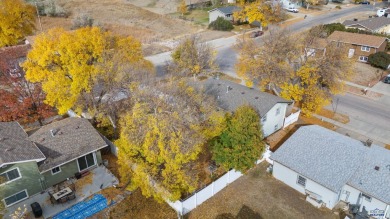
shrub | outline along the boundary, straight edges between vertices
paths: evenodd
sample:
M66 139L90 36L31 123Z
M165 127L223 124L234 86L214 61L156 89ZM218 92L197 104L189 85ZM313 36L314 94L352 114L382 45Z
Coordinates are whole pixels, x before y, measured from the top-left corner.
M341 6L338 5L334 8L338 9L341 9Z
M94 23L94 20L90 15L83 13L75 17L72 21L72 29L77 29L83 27L92 27Z
M221 17L218 17L217 19L209 24L209 28L214 30L229 31L233 29L234 28L231 22Z
M38 9L38 11L43 10L43 14L47 16L54 17L67 17L68 15L68 13L60 6L59 6L55 0L49 0L41 3L43 3L43 4L42 8Z
M346 29L344 25L340 23L330 23L332 24L327 24L323 25L324 28L328 36L334 32L335 31L346 31Z
M368 61L371 65L371 66L379 68L386 70L390 64L390 55L385 52L377 52L377 53L369 55L368 60Z

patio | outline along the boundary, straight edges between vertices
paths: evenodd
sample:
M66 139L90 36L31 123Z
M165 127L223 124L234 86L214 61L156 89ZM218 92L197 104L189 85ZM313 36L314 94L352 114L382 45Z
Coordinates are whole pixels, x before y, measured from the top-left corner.
M61 203L52 203L52 197L48 191L41 194L37 194L28 198L28 199L18 203L8 208L8 212L4 218L10 218L9 214L15 211L17 208L25 206L31 217L33 217L32 210L30 204L37 202L41 205L43 212L43 217L48 218L53 216L67 209L81 201L105 188L118 184L118 180L105 166L99 166L91 170L89 174L76 181L74 184L73 190L76 196L74 199L69 199L65 202ZM47 190L51 190L51 188Z

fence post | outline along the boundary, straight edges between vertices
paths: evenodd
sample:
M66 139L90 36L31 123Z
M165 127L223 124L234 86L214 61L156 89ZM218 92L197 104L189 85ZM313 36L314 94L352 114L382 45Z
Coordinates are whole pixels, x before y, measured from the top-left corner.
M197 204L197 191L195 194L195 209L198 205Z
M214 196L214 180L212 183L212 196Z
M228 173L227 181L226 185L228 185L230 182L230 171L232 170L229 170Z

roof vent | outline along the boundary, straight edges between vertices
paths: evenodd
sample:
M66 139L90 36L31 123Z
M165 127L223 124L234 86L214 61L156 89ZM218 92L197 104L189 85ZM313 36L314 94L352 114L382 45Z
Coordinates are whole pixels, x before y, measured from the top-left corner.
M257 97L256 95L255 99L259 99L258 95Z
M241 94L245 94L245 92L241 92Z
M373 141L371 139L367 139L367 141L365 143L366 146L370 147L372 145Z
M378 171L379 171L380 167L379 166L375 166L375 168L374 169Z
M219 86L222 84L218 83L218 87Z
M50 132L52 137L54 137L58 131L57 129L51 129Z
M77 125L75 129L79 129L79 125Z
M8 152L14 150L14 148L6 148L5 151Z
M41 137L40 142L42 142L46 139L44 138L42 138Z
M226 93L230 92L229 91L233 89L232 87L228 86L227 87L227 92Z

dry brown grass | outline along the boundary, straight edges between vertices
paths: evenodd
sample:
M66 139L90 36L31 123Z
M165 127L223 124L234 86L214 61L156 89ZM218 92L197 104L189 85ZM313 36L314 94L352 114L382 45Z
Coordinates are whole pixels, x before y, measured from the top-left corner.
M384 95L382 94L371 91L367 91L367 93L365 94L363 93L363 89L357 88L358 87L354 87L347 85L345 87L345 91L353 94L370 98L375 99L379 99L379 98Z
M220 73L220 76L219 76L221 79L231 81L236 83L241 84L242 80L238 78L233 77L223 73Z
M349 121L349 116L343 114L337 113L335 113L330 110L325 109L321 109L317 114L330 119L340 122L344 124L347 124L350 120Z
M93 194L84 194L83 189L86 185L88 185L92 184L93 180L93 172L89 172L89 174L85 176L80 179L79 179L75 182L76 194L77 196L82 197L87 197Z
M367 63L355 62L353 68L354 75L353 76L350 81L357 84L364 86L372 86L376 84L381 78L381 74L382 76L386 75L383 71L383 70L373 67Z
M313 116L309 118L304 116L301 116L300 119L302 123L300 124L304 124L308 125L313 124L318 125L331 130L334 131L338 128L338 127L331 123L324 121L320 121L322 120Z
M386 144L385 147L385 148L390 150L390 144Z
M45 30L55 27L62 27L68 30L72 27L72 19L80 13L87 13L93 18L95 22L107 29L117 34L128 36L132 36L140 40L144 43L148 43L175 37L196 32L199 29L188 22L162 15L157 14L139 7L135 6L127 1L119 0L91 0L87 1L83 0L57 0L58 4L63 7L66 11L70 12L70 16L67 18L42 17L42 25L44 30Z

